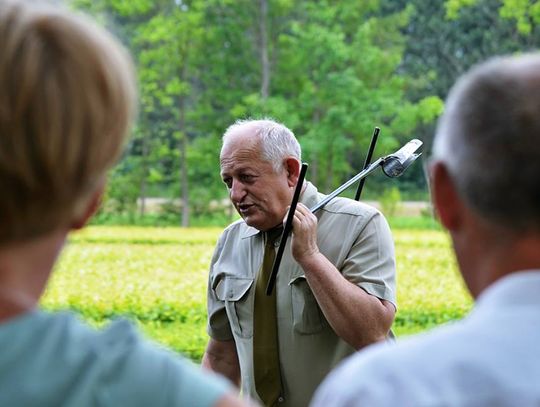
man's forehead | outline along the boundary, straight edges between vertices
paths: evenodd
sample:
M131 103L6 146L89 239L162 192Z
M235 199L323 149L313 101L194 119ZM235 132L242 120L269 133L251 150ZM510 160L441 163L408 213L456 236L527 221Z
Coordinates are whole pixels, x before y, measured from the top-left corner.
M242 147L247 148L259 148L260 140L256 133L255 129L250 126L245 126L238 129L225 136L223 140L222 151L235 150Z
M260 153L257 149L245 148L240 148L226 153L221 155L220 162L221 172L228 171L238 171L242 170L251 169L261 166L263 163L260 157Z
M249 135L245 133L237 133L239 134L234 134L227 138L221 149L220 158L221 165L232 165L241 162L257 161L260 157L261 153L260 144L254 137L249 137Z

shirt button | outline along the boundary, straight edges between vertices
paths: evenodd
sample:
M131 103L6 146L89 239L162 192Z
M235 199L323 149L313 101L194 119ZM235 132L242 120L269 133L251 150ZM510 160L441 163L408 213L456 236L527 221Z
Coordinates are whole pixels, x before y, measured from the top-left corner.
M280 403L284 402L284 398L281 396L279 397L278 397L277 401Z

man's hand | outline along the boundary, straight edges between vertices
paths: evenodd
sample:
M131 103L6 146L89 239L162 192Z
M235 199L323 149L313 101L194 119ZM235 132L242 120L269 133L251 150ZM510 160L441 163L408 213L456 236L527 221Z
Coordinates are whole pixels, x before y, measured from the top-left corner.
M319 250L317 243L317 219L305 205L298 203L293 222L293 229L291 246L293 257L303 269L310 288L326 318L336 334L356 349L361 348L377 341L384 340L392 324L395 313L395 308L392 303L369 294L360 287L347 280L341 273Z
M298 203L293 219L292 240L291 239L292 254L296 261L301 264L307 259L319 253L319 249L317 243L317 218L304 204Z

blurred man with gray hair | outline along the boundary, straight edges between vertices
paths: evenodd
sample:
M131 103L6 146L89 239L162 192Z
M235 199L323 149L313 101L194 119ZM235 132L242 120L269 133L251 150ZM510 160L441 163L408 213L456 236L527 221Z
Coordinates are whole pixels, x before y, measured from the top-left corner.
M450 234L461 274L476 303L470 315L463 320L404 341L393 347L373 346L347 360L325 382L315 396L314 406L509 406L540 406L540 355L538 348L540 341L540 53L514 57L496 58L476 67L459 80L451 92L434 141L434 154L430 166L433 200L440 221Z
M395 311L395 265L393 244L388 225L380 212L364 204L345 198L336 198L315 215L308 209L324 199L312 183L305 182L295 215L292 239L288 241L272 295L268 296L265 291L281 232L282 224L299 178L301 163L300 145L290 130L281 124L271 120L251 120L234 123L225 133L220 158L222 179L229 190L230 198L242 219L229 226L219 240L211 264L208 291L209 333L211 337L202 364L223 374L242 386L243 393L268 406L278 405L300 407L308 404L315 389L332 367L355 350L388 337Z

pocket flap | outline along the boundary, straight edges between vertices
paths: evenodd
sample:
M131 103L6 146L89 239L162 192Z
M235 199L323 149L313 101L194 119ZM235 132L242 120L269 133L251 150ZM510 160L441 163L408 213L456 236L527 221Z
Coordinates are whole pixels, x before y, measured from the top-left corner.
M215 293L219 300L224 301L239 301L249 290L253 283L253 278L248 278L232 277L228 276L219 281L219 282L215 288Z
M300 283L300 282L307 281L305 275L300 275L291 279L289 283L289 286Z

